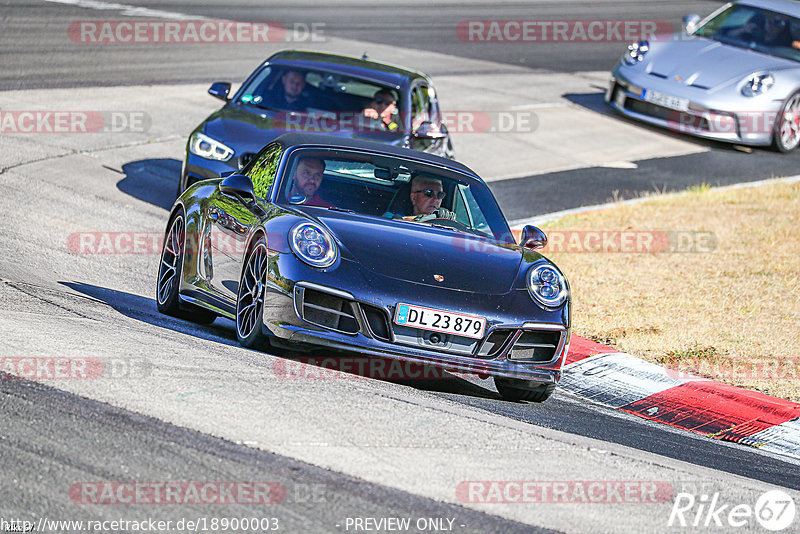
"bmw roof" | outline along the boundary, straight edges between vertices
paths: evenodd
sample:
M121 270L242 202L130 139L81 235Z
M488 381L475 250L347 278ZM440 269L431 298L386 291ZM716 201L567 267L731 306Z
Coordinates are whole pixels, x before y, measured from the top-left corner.
M424 73L397 66L365 59L319 52L290 50L276 53L266 61L271 64L279 64L291 65L301 68L318 69L361 77L367 77L371 79L395 86L402 86L408 79L419 78L428 79Z

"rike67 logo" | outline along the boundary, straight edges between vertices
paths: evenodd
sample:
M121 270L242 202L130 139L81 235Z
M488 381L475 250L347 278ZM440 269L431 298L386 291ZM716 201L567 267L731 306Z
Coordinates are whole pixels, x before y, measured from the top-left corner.
M781 490L770 490L759 496L754 505L743 503L724 502L718 492L699 495L683 492L677 493L668 521L668 526L717 529L721 528L728 531L732 528L751 528L759 526L770 531L782 531L793 526L796 514L796 506L792 496Z

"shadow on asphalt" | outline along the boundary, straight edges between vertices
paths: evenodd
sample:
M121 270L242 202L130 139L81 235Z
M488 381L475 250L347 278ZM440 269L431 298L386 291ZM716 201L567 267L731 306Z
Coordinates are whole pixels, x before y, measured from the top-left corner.
M769 148L763 147L752 147L746 148L732 144L710 140L693 136L653 125L627 117L611 109L604 101L605 89L601 92L595 93L569 93L561 95L565 99L586 109L631 125L635 126L679 140L692 143L713 150L720 150L725 152L758 151L765 151L770 152Z
M133 197L169 211L175 200L182 164L180 160L163 158L161 159L149 159L130 162L123 165L122 170L125 174L124 178L117 183L117 187L120 191Z
M430 392L463 395L478 399L501 400L500 395L492 389L488 389L448 372L432 366L406 363L391 359L317 349L304 352L290 349L271 349L270 354L283 358L283 365L276 367L276 371L285 372L288 379L340 379L371 378ZM226 345L239 346L233 321L219 317L210 325L204 326L158 313L154 298L149 298L125 292L76 281L58 283L81 294L106 304L124 316L155 326Z
M152 325L228 345L238 345L232 321L224 318L218 318L210 326L203 326L161 314L157 309L155 299L77 281L59 281L58 283L79 293L106 304L123 315Z

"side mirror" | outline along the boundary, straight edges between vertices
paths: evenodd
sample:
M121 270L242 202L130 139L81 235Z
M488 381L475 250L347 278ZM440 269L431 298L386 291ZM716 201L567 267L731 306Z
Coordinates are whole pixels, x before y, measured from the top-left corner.
M208 90L208 93L213 96L227 102L229 100L228 96L230 92L231 88L231 83L227 82L214 82Z
M520 247L527 249L534 250L542 248L546 246L548 241L544 232L536 226L527 225L523 228L520 240Z
M238 174L231 174L222 180L219 186L220 191L224 193L239 196L246 199L254 200L255 198L253 184L250 178L244 175Z
M684 31L688 34L692 34L696 29L697 25L701 19L700 15L694 14L690 14L683 17L682 22Z
M436 140L446 138L446 133L429 121L424 121L412 134L415 138L426 139L431 139Z

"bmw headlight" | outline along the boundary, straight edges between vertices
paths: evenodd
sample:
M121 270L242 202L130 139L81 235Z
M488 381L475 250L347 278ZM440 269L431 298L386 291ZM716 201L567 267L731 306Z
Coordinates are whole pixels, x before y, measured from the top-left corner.
M566 300L568 296L568 291L566 279L561 273L552 266L548 264L541 264L532 268L528 271L527 278L527 284L529 292L536 301L545 307L550 308L554 308L563 304Z
M204 158L221 161L226 161L230 159L234 153L234 150L219 141L199 132L195 132L191 137L188 146L191 153Z
M289 241L292 249L299 258L313 267L323 268L331 266L335 261L338 254L338 250L334 241L329 233L321 227L311 222L302 222L295 225L292 229L289 236Z
M766 92L773 86L775 81L773 77L770 73L761 73L759 74L753 74L746 79L741 91L744 96L753 97Z
M649 50L649 42L645 40L639 42L633 43L628 46L627 51L622 57L622 59L627 65L632 66L637 64L643 60L644 56Z

